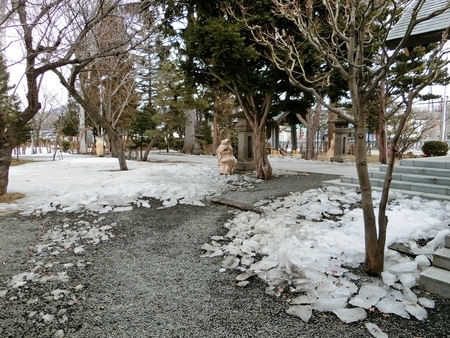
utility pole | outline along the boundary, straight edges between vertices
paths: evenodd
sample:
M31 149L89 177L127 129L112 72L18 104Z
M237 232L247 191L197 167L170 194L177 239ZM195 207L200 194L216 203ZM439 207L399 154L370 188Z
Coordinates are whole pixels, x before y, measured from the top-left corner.
M446 142L447 140L446 122L447 116L447 110L448 98L446 94L447 90L447 86L446 84L444 88L443 101L442 114L441 133L441 141L442 141Z

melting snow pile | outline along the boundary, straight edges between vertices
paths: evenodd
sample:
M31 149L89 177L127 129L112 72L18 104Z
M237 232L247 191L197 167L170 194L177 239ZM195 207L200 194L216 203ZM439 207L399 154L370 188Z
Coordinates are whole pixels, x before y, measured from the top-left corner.
M333 312L346 323L366 319L366 310L376 307L380 312L395 314L405 318L415 317L423 321L427 316L426 308L434 308L434 301L424 298L418 298L412 289L418 283L419 273L429 266L431 255L435 248L443 244L445 234L449 234L450 202L425 201L417 198L391 200L387 214L389 219L387 239L387 245L397 242L408 244L416 256L415 260L392 250L386 250L385 269L381 278L362 277L350 271L364 262L364 236L362 211L358 206L361 198L356 192L331 187L326 189L315 189L270 201L262 201L257 205L264 210L264 215L250 212L240 213L225 225L229 230L225 236L213 236L211 242L201 246L206 252L203 257L223 256L221 272L227 269L236 269L242 272L237 276L238 286L247 286L249 277L256 276L267 282L266 293L279 297L288 288L291 293L298 296L289 299L288 313L299 317L307 322L313 310ZM415 240L435 238L423 247L417 245ZM374 192L375 203L379 202L379 194ZM369 330L374 332L379 329L371 326Z

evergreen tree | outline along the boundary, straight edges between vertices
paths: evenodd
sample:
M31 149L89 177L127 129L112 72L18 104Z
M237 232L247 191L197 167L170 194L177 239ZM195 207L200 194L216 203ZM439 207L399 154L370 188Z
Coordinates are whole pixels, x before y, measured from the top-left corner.
M188 77L198 85L213 88L217 85L233 94L246 118L252 128L254 137L253 148L256 169L258 177L264 179L272 179L272 169L268 159L265 146L266 142L266 122L269 117L277 114L281 111L292 111L304 115L313 102L312 96L297 89L289 84L289 80L285 73L278 70L266 56L269 51L266 46L260 45L255 42L252 35L243 25L241 20L236 19L233 15L225 14L228 8L234 8L236 17L246 16L250 20L252 25L259 27L270 27L276 24L285 31L289 31L288 21L280 19L271 15L273 8L271 0L252 2L245 12L241 12L240 2L219 1L191 2L188 14L188 24L183 36L186 46L186 56L184 69ZM305 61L308 65L305 69L315 70L318 61L312 58ZM305 48L305 60L308 53Z
M15 94L11 94L11 92L15 87L9 84L9 73L6 67L4 57L2 53L0 53L0 120L4 121L4 123L0 123L5 125L5 130L0 131L1 136L8 128L10 122L14 120L17 116L20 110L20 103L19 99ZM18 145L26 143L30 140L31 136L30 135L31 128L30 125L26 125L20 129L17 138L17 143Z

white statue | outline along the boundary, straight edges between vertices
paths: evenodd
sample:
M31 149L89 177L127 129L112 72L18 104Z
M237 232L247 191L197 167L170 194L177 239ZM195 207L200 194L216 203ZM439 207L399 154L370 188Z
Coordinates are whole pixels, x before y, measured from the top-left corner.
M225 175L233 174L234 168L237 162L236 158L233 155L233 149L229 140L225 139L221 141L221 144L217 149L216 153L218 157L218 163L220 174L227 174Z

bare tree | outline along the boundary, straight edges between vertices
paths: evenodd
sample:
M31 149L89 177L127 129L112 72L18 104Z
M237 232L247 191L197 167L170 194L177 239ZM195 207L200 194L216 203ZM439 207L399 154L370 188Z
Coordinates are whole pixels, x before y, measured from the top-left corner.
M77 76L88 65L99 58L122 55L136 48L146 36L139 14L140 4L122 0L103 1L85 0L44 0L37 2L25 0L18 0L5 3L6 16L1 28L10 31L17 29L16 39L8 42L7 48L15 48L23 51L22 59L14 60L10 64L23 62L25 67L24 75L26 82L26 98L25 107L14 121L8 122L4 117L5 113L0 111L0 194L5 194L7 189L12 150L17 143L17 136L20 129L37 114L41 108L39 80L44 74L50 71L56 72L63 83L72 95L81 103L83 98L74 90ZM94 50L87 48L92 45L92 40L99 36L95 33L102 30L103 25L107 24L112 16L124 18L127 39L113 39L105 40L105 48ZM104 124L104 128L113 135L114 130L110 125L106 125L96 107L86 104L85 109L90 111L92 119ZM68 66L72 71L67 79L63 78ZM85 53L78 52L85 49Z
M63 85L75 99L86 111L93 121L103 128L108 136L113 148L114 155L118 158L120 170L127 170L123 136L120 132L120 121L131 119L130 115L132 110L136 108L137 104L134 63L135 57L130 53L135 49L155 31L155 26L148 27L145 23L145 17L152 14L148 10L145 15L141 13L141 9L137 3L118 5L99 26L92 30L90 34L80 45L75 54L87 61L82 64L70 67L70 75L64 77L64 72L60 69L54 70Z
M445 66L445 60L442 56L448 30L443 32L442 41L429 53L427 62L422 65L423 69L420 83L413 83L402 98L403 112L392 140L392 152L387 171L380 204L377 224L372 197L372 190L368 171L366 150L367 106L381 82L387 75L415 26L449 9L450 4L443 4L442 9L426 15L418 16L425 0L418 0L413 4L412 15L404 36L396 48L388 53L383 42L387 37L387 30L376 53L381 53L384 63L377 64L374 55L374 31L382 27L391 27L396 16L396 2L389 0L370 0L363 2L355 0L328 0L318 1L310 0L303 2L291 0L285 1L273 0L274 7L273 14L288 20L295 24L296 30L285 33L275 27L271 30L265 30L258 26L248 25L256 41L272 49L268 56L279 68L287 73L292 84L311 94L326 108L355 126L355 147L356 167L360 185L365 232L365 271L371 275L379 275L383 270L387 223L386 209L395 156L402 131L411 114L413 101L425 87L435 81ZM330 78L337 74L344 80L347 86L352 107L350 112L328 104L320 90L330 85ZM304 54L305 42L316 52L316 57L323 59L325 71L312 77L308 76L305 66ZM245 6L240 9L245 11Z
M135 80L136 74L133 65L133 57L129 55L117 57L107 57L92 63L82 75L78 84L80 90L83 94L83 99L89 101L92 105L97 108L102 117L114 130L125 129L138 102ZM118 157L120 161L124 160L122 145L111 142L113 152L113 156ZM112 140L122 140L122 135L110 135L105 135ZM70 89L75 91L77 87ZM88 115L91 112L87 111Z
M439 128L440 124L440 120L435 113L424 110L413 109L411 113L411 118L407 121L399 138L398 145L397 157L402 158L404 153L416 143L421 141L432 135L435 130ZM397 115L390 119L388 126L388 130L393 130L394 132L398 129L397 125L401 116Z
M322 106L319 102L314 109L309 109L304 119L300 114L296 114L301 123L307 128L306 135L306 142L305 159L308 160L316 159L318 154L315 150L315 136L319 129L320 120L322 111Z

